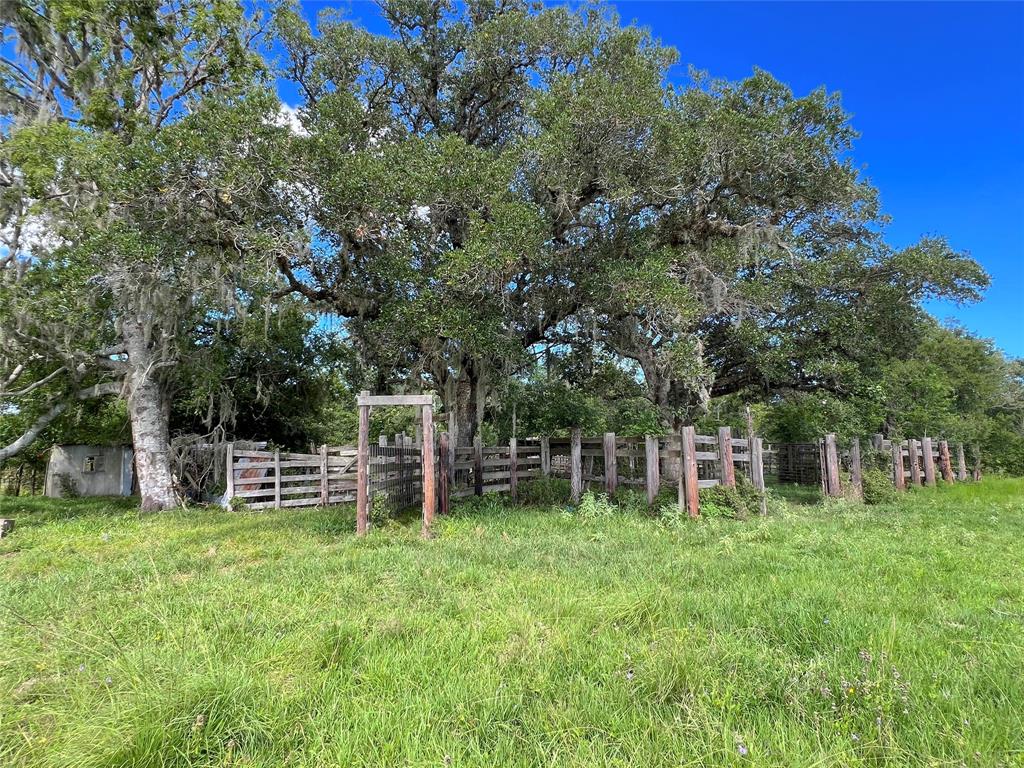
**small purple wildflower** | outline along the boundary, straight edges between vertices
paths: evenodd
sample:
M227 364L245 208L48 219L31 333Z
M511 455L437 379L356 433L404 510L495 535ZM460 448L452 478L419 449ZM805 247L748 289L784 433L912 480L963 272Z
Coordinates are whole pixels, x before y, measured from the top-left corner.
M743 757L747 756L749 751L747 747L742 743L738 743L737 748L738 754Z

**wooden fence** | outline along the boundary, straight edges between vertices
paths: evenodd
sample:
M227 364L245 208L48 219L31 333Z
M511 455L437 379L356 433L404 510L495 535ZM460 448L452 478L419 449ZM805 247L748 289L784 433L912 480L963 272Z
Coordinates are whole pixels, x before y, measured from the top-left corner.
M227 474L226 503L237 498L253 509L302 507L353 502L356 496L355 448L322 446L319 453L313 454L258 450L236 450L233 444L228 444L226 464L232 469Z
M613 433L587 438L575 429L568 438L547 437L512 440L500 446L449 446L446 433L439 437L437 481L441 514L448 511L449 499L507 491L515 500L520 482L549 476L569 479L571 500L578 503L585 488L597 487L610 495L622 488L643 488L650 503L665 486L677 488L680 507L693 517L700 515L699 490L720 485L735 486L738 472L746 475L757 490L764 492L766 465L776 468L780 481L818 484L827 496L861 495L863 473L860 440L841 447L833 433L815 443L766 446L760 437L733 437L730 427L720 427L714 435L697 435L693 427L683 427L678 435L621 438ZM323 447L316 453L290 453L262 450L237 450L232 443L227 450L228 480L225 502L238 498L254 509L319 506L355 502L357 495L357 449L351 446ZM369 451L367 490L370 499L383 499L391 509L412 505L422 498L421 440L398 435L391 444L384 436ZM938 476L949 482L968 478L963 445L956 447L957 472L948 442L922 438L893 443L876 434L871 446L892 456L892 480L897 489L912 484L934 485ZM975 479L980 478L980 462L974 470Z

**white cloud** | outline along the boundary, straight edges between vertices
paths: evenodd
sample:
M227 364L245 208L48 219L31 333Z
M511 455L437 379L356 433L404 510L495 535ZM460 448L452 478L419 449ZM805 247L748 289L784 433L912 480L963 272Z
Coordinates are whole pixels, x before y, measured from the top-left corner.
M302 123L299 115L298 108L282 103L278 113L275 125L288 129L295 135L304 137L310 135Z

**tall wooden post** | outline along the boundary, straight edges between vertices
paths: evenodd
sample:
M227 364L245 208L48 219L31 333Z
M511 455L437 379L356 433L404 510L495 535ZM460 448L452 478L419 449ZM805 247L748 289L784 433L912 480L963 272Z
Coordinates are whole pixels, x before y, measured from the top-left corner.
M942 440L939 444L940 467L943 480L948 483L954 482L949 445L947 440Z
M766 516L767 512L767 505L765 495L765 489L763 455L763 440L759 437L755 437L751 443L753 450L750 456L751 477L753 485L760 495L759 505L761 514Z
M369 479L368 475L369 461L369 413L370 407L366 405L359 405L359 427L357 447L357 512L356 529L357 535L364 536L368 531ZM364 390L363 395L368 396L369 392Z
M720 470L720 477L722 484L728 487L735 487L736 483L733 457L731 428L727 426L718 428L718 439Z
M648 504L653 504L659 492L660 480L659 443L658 437L649 435L645 437L645 457L646 479L646 488Z
M551 475L551 465L550 440L548 436L542 436L540 439L540 450L541 470L542 476L547 477Z
M860 442L858 438L854 438L851 443L850 450L850 458L851 484L853 492L858 498L863 498L863 481Z
M748 475L753 483L754 477L754 456L756 436L754 429L753 417L750 405L745 405L746 429L748 461Z
M828 433L825 437L826 493L832 497L838 497L842 496L839 460L837 444L837 436L833 433Z
M483 456L482 437L478 433L474 439L474 494L477 496L483 496Z
M881 452L883 449L884 439L884 435L880 433L875 433L871 439L872 449L877 452Z
M327 444L320 445L320 498L321 506L326 507L329 503L329 476L328 472L329 468Z
M578 504L582 495L582 461L581 432L580 428L571 429L570 454L571 503Z
M618 476L617 471L616 440L614 432L606 432L603 436L603 447L605 490L608 495L612 496L616 493Z
M273 461L274 471L274 501L275 509L281 509L281 477L280 454L279 449L275 449Z
M225 503L229 503L234 496L235 492L234 455L234 446L233 442L229 442L226 447L226 484Z
M904 473L902 449L902 444L896 440L892 440L890 446L892 457L893 483L896 490L905 490L906 486Z
M518 470L518 447L516 437L511 437L509 443L509 473L510 497L513 503L517 502Z
M422 502L423 524L423 536L429 536L436 509L435 462L434 449L433 410L432 405L422 405L422 431L421 446L422 468L422 483L423 497Z
M438 484L439 514L444 515L449 513L450 495L450 444L450 437L448 432L442 432L439 437L439 448L438 455L439 461Z
M973 481L980 481L982 477L982 468L980 448L976 443L971 450L974 455Z
M967 480L967 467L963 443L962 442L957 445L957 458L958 464L957 475L957 479L962 482Z
M921 440L925 482L927 486L934 487L936 484L936 475L932 441L930 437L922 437Z
M698 470L696 457L695 430L694 426L683 426L681 432L681 446L682 468L679 480L679 501L681 512L684 508L691 518L697 518L699 514L699 493Z
M910 466L910 476L912 484L919 486L922 484L921 467L917 444L917 441L913 438L907 439L908 453L908 458Z

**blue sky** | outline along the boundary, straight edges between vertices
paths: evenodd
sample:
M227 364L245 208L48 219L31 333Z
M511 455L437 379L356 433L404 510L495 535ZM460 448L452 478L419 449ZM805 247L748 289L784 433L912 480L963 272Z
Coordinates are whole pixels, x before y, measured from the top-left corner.
M635 21L681 53L672 77L682 81L691 63L715 76L736 79L749 75L755 66L766 69L801 94L821 85L839 93L861 136L853 156L880 192L884 209L892 218L887 239L896 246L911 244L924 234L945 235L956 249L969 251L993 277L984 301L964 308L938 302L928 307L940 319L954 319L973 332L993 339L1008 355L1024 356L1024 169L1024 3L905 3L659 2L613 2L625 22ZM311 15L331 4L349 7L351 15L375 31L385 31L373 3L358 1L347 6L341 3L304 2Z

